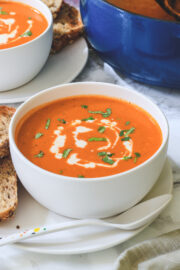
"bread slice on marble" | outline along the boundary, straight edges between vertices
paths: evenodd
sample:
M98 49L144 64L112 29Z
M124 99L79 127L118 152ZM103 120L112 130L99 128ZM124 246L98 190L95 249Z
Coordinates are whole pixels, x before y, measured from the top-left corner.
M53 37L52 52L55 53L59 51L67 45L73 43L78 37L82 35L83 31L83 25L80 14L79 10L78 10L74 7L64 2L63 2L60 10L58 14L58 15L54 21L53 28Z
M5 157L9 155L9 134L8 136L9 131L9 127L10 121L15 111L15 108L6 106L0 106L0 158L1 158Z
M18 201L17 192L17 177L10 157L6 157L2 159L0 159L0 221L6 220L7 219L13 216L17 206Z
M51 11L54 19L56 18L60 10L63 0L42 0L49 8Z

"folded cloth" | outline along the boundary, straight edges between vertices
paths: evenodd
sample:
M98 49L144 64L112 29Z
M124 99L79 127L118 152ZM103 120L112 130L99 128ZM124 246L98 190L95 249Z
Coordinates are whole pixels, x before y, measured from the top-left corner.
M162 235L155 239L149 240L136 245L133 247L128 249L121 254L115 264L114 270L172 270L180 270L180 229L175 231Z

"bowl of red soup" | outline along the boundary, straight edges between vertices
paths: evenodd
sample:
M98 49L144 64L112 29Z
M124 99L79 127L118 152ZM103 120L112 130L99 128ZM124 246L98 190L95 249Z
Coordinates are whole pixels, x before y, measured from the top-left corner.
M50 51L52 40L52 16L50 11L46 5L42 1L36 0L28 0L30 1L22 0L17 1L11 0L5 0L0 3L0 80L1 82L0 87L0 91L4 91L19 87L34 78L43 67L48 57Z
M36 200L49 209L59 214L74 218L102 218L115 215L130 208L141 200L150 190L158 178L165 162L168 140L168 125L165 117L158 107L148 99L135 91L115 85L103 83L85 82L57 86L44 91L34 96L19 107L11 122L10 129L10 148L13 162L19 178L27 190Z

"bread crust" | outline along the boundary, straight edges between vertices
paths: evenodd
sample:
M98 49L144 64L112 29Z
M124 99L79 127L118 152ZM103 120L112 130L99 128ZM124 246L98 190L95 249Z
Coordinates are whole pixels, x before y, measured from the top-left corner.
M9 124L12 117L16 109L12 107L4 106L0 106L0 158L1 158L5 157L9 155L9 138L8 134Z
M0 222L4 221L14 216L15 214L16 209L18 204L18 201L14 203L14 206L5 211L1 213L0 214Z
M64 2L62 3L61 9L53 25L53 37L52 52L54 53L58 52L63 48L69 44L73 43L77 38L81 36L84 30L83 24L80 16L80 12L75 8Z
M50 9L54 19L56 18L61 8L61 7L63 0L42 0L49 8Z

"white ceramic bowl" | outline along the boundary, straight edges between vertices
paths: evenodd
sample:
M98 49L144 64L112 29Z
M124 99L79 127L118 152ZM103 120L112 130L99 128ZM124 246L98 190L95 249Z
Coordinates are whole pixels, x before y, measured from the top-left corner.
M130 90L126 88L110 84L91 82L76 83L58 86L46 90L34 96L19 107L12 120L10 126L10 148L14 166L21 181L30 194L39 202L46 207L51 210L62 215L75 218L102 218L115 215L131 207L140 201L150 190L156 181L162 169L166 157L168 141L168 126L167 121L163 114L157 106L148 99L135 91ZM163 140L162 144L156 153L144 163L126 172L106 177L92 178L76 178L68 177L55 174L42 169L32 163L24 157L17 147L14 138L15 130L18 122L28 111L37 106L57 99L77 95L87 95L94 94L120 98L131 102L143 108L153 116L159 124L163 135Z
M52 28L52 15L50 11L46 5L42 1L38 0L18 0L18 2L24 3L29 5L37 9L44 15L48 22L48 26L43 33L33 40L24 44L14 47L6 49L0 49L0 91L4 91L16 88L26 83L35 77L39 72L45 64L49 54L51 48L53 31ZM10 1L16 2L16 0L12 0Z

